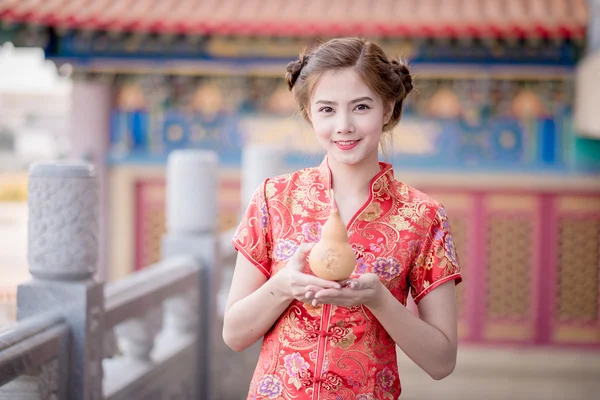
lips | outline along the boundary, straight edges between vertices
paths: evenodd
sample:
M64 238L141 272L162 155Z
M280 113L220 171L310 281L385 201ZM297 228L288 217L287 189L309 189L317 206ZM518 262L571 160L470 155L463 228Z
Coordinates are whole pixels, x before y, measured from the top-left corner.
M345 140L343 141L336 141L334 142L338 148L345 151L350 150L356 146L360 141L361 140Z

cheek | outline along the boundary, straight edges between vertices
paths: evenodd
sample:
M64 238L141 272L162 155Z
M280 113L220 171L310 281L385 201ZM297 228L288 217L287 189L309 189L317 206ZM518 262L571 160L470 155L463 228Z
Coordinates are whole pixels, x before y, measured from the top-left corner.
M327 120L319 118L315 118L312 123L313 129L318 138L323 138L328 139L331 135L332 130L331 123Z
M357 128L366 134L373 135L380 135L382 131L383 125L383 119L375 116L371 116L368 118L360 119Z

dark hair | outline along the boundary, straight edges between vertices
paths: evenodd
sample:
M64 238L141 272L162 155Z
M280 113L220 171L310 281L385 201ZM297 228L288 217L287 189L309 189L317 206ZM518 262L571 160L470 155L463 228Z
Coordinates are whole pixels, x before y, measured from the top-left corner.
M303 116L309 121L309 107L310 97L315 86L321 76L328 71L352 67L358 74L369 88L375 92L387 104L393 103L394 107L390 119L383 127L384 131L391 131L401 118L403 102L412 89L412 78L407 66L399 60L389 59L381 48L376 44L360 38L338 38L327 41L311 51L301 53L299 59L288 64L285 78L289 88L293 93Z

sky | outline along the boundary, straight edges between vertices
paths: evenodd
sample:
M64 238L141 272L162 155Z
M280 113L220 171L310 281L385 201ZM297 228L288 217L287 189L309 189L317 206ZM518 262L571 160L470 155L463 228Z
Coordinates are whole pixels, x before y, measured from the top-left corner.
M53 62L44 59L44 51L40 48L16 48L10 43L6 43L0 46L0 92L37 93L54 93L58 94L67 92L71 90L71 83L70 79L59 76L57 69Z

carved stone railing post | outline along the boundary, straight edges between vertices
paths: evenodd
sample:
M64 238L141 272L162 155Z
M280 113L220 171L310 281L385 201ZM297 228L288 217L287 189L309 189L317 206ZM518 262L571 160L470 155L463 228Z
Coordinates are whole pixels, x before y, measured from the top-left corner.
M256 188L267 178L283 173L283 159L285 152L283 148L275 145L261 144L254 144L244 147L242 152L241 167L241 203L240 212L244 213L249 202Z
M115 327L115 333L118 339L118 345L124 357L139 362L151 362L150 355L155 343L155 338L162 328L162 307L157 307L146 311L142 316L128 320L120 324Z
M199 320L199 292L194 290L181 295L170 298L165 301L163 305L165 313L163 327L164 332L175 334L189 334L197 331Z
M59 380L67 378L59 376L58 360L56 360L45 364L41 367L36 369L29 374L19 376L18 378L0 387L0 400L62 400L58 397L59 389Z
M197 257L203 266L200 276L198 296L183 296L169 301L165 304L167 316L166 326L181 329L189 329L182 321L185 304L190 312L188 319L199 314L198 335L198 353L195 384L196 399L214 399L209 386L211 369L210 364L211 356L212 322L216 317L216 297L219 285L217 236L218 220L218 158L215 152L200 150L180 150L171 153L167 162L166 181L166 216L167 234L163 237L162 250L162 258L183 254Z
M11 400L15 399L24 400L46 400L41 390L38 376L30 375L21 375L16 379L0 387L0 400Z
M91 165L74 162L58 162L32 165L29 172L28 203L29 210L28 249L29 270L34 279L19 286L17 296L17 318L21 320L51 309L60 311L70 328L71 340L69 359L69 384L68 391L70 398L85 400L102 400L103 314L103 284L95 281L93 277L97 267L97 211L98 203L96 179Z

